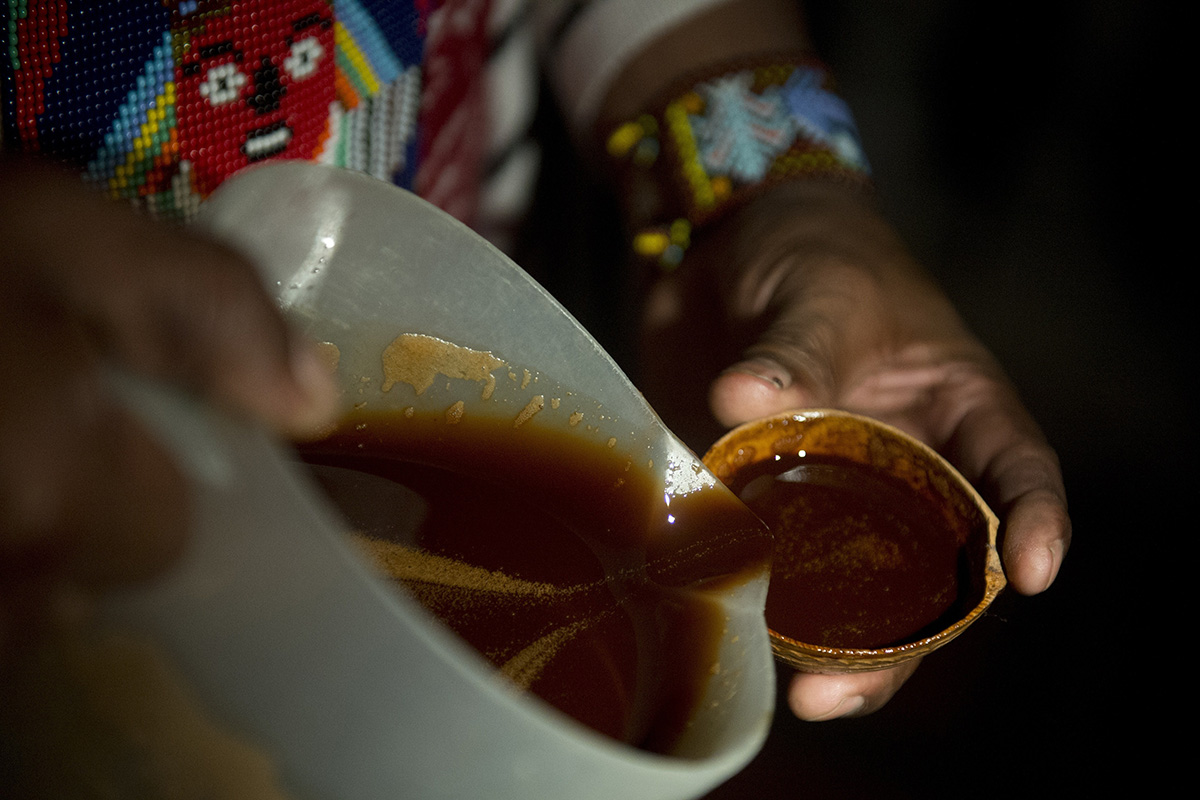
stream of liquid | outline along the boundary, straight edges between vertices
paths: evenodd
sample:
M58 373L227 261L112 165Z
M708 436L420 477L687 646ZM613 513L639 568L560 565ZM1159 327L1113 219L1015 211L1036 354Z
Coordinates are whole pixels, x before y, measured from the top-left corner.
M388 413L357 413L322 441L302 447L301 456L310 464L347 470L402 486L420 500L408 504L404 524L395 525L371 510L371 493L357 499L342 486L327 486L355 530L354 537L375 563L511 680L575 719L611 737L654 751L667 752L685 729L714 670L728 619L714 593L764 572L770 556L772 539L763 524L727 491L711 489L665 498L661 475L583 437L529 425L514 429L511 422L465 417L448 426L444 419Z

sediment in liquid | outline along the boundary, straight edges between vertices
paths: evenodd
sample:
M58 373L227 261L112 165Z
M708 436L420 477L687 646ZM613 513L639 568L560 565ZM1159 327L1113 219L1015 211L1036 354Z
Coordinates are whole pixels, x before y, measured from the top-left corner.
M802 643L838 648L871 649L899 645L933 634L964 614L981 598L971 578L970 563L981 563L982 554L967 552L967 532L952 530L940 508L881 470L842 458L810 455L762 462L738 472L728 484L759 515L775 535L775 550L766 609L768 626L775 632Z
M305 460L379 475L417 492L425 506L425 518L415 531L362 531L357 538L382 568L512 680L578 720L608 735L653 750L667 750L685 726L713 668L727 619L712 593L721 586L762 573L770 552L770 535L750 512L723 490L701 491L664 503L661 479L623 459L608 446L532 425L465 417L452 427L430 416L359 412L329 437L302 449Z

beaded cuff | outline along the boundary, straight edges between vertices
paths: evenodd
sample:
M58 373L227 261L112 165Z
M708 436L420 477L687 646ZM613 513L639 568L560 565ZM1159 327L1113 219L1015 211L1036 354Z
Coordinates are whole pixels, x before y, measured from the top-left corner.
M760 65L720 71L702 80L690 82L687 90L675 93L655 111L619 125L607 136L607 151L620 167L627 213L635 228L633 248L640 255L656 259L665 267L671 268L681 261L695 227L711 223L771 185L794 179L831 179L869 185L869 171L848 106L831 89L830 75L820 63L810 58L793 58Z

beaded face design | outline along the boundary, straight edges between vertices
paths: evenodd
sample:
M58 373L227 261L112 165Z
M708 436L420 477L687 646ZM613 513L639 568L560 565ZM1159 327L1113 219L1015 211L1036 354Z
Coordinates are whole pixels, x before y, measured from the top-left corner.
M291 0L284 14L277 0L232 3L222 12L186 17L172 34L180 60L177 75L178 130L180 158L191 163L197 191L206 196L220 181L245 166L265 158L311 158L325 133L328 106L334 95L334 30L332 10L327 0Z
M85 180L117 199L130 201L157 217L191 220L205 197L239 170L264 159L311 159L359 170L413 189L427 144L450 116L443 114L424 127L425 43L430 30L459 30L431 22L435 4L439 15L473 0L407 0L58 0L0 4L0 29L7 30L8 58L0 58L0 123L5 147L47 155L80 170ZM443 71L442 91L454 101L455 73Z

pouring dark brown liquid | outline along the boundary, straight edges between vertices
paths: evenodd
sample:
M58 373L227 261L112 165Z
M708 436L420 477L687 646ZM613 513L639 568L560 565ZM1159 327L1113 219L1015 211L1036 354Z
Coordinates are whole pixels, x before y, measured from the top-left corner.
M982 589L971 576L970 563L982 563L983 553L967 553L967 530L955 530L940 507L885 472L847 459L810 455L781 457L738 470L728 485L755 511L775 534L775 552L766 608L767 622L772 631L801 642L835 648L874 649L910 642L932 634L963 615L979 601Z
M509 677L562 711L602 733L649 750L666 752L685 728L711 674L726 625L726 616L712 592L761 573L771 554L770 534L744 506L724 491L704 490L664 500L662 478L600 444L528 424L515 431L510 421L464 417L449 425L442 419L391 413L357 413L324 440L300 448L307 463L386 479L417 493L422 519L414 526L389 526L345 501L348 494L334 484L327 488L378 563L436 615Z

